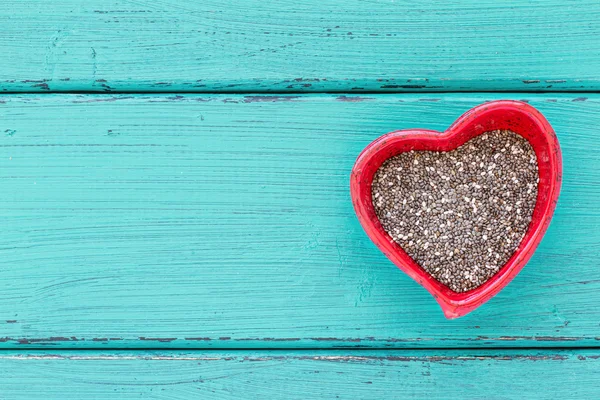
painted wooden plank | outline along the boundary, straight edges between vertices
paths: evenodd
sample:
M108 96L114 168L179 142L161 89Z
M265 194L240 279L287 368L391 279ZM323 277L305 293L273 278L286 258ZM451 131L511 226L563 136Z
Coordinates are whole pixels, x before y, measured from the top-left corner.
M415 95L350 96L46 95L15 95L0 97L0 345L4 347L237 347L356 347L598 346L600 338L600 229L600 155L600 95L528 95L526 100L543 112L556 129L564 155L564 184L553 224L529 265L501 294L468 317L447 322L432 297L391 264L366 237L355 217L349 197L349 174L356 157L364 146L384 132L409 127L443 129L470 107L501 95L453 94L425 98Z
M600 82L597 72L600 68L600 4L597 0L516 2L508 0L471 0L456 2L433 0L425 2L345 0L270 2L255 0L240 2L228 0L194 1L175 0L153 1L55 0L5 0L0 7L0 53L4 57L0 69L0 91L228 91L472 91L501 90L524 91L599 90Z
M0 357L0 385L3 399L46 399L117 398L122 399L155 398L168 399L207 398L230 399L251 398L304 399L308 398L371 399L451 399L458 398L521 399L525 398L548 399L592 399L600 397L600 354L597 350L487 351L483 352L461 351L416 351L294 352L171 352L101 353L96 351L47 353L29 353L1 352Z

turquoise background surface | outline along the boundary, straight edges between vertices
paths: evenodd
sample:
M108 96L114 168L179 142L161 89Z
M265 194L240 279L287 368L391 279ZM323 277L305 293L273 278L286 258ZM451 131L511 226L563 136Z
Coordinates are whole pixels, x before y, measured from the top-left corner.
M595 2L538 1L520 5L506 1L425 2L340 0L283 2L233 1L27 1L2 2L0 55L0 244L0 398L337 398L598 398L600 367L600 134L600 5ZM462 319L447 321L431 296L386 259L363 233L350 203L349 174L356 157L369 142L389 131L414 127L443 130L472 106L495 99L523 100L540 110L554 127L562 147L564 174L561 196L552 224L533 258L513 282L488 303Z

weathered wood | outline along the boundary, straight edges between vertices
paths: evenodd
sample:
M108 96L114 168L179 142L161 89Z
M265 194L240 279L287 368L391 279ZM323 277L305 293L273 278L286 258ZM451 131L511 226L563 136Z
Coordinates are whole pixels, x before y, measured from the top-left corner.
M32 95L0 97L0 335L2 347L285 347L371 346L376 347L578 346L599 345L600 275L597 264L600 257L600 156L600 95L527 95L527 99L547 116L559 135L564 157L564 183L555 218L537 253L514 282L482 308L462 319L447 322L431 296L397 269L370 243L356 220L349 197L349 172L360 150L374 138L391 130L412 127L444 129L462 113L482 101L503 97L520 99L520 95L460 95L312 96Z
M272 2L259 0L237 1L198 1L166 0L158 2L86 0L3 0L0 9L0 52L2 59L0 70L0 91L229 91L469 91L504 90L523 91L600 90L600 48L600 3L596 0L569 2L554 0L537 3L502 0L472 0L457 2L434 0L424 2L347 0Z
M468 398L513 399L594 399L600 397L600 387L596 384L600 378L600 351L580 350L566 351L552 350L548 351L418 351L296 352L144 352L107 354L94 351L78 352L30 353L2 352L0 356L0 377L1 397L8 399L61 399L104 398L135 399L143 398L180 399L196 398L225 399L256 398L283 399L332 398L347 399L463 399Z

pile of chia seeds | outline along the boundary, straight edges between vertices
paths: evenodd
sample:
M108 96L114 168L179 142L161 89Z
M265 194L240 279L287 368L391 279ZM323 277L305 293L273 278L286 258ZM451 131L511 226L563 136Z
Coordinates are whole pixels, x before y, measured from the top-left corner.
M385 231L422 267L432 276L455 292L464 292L477 288L498 272L514 253L527 231L536 201L539 178L536 154L527 140L512 131L495 130L476 137L455 150L448 152L414 151L403 153L388 160L378 169L373 180L372 193L373 205Z

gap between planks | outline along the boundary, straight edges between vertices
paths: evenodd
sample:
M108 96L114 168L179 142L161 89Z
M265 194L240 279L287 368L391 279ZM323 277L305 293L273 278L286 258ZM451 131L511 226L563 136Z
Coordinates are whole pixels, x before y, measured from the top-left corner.
M457 93L462 94L512 94L516 93L521 94L531 94L540 95L547 94L574 95L582 93L589 94L600 94L600 90L591 89L571 90L551 90L487 89L466 89L462 90L432 89L383 90L348 91L343 89L339 90L316 91L298 90L276 90L272 91L266 90L193 90L167 91L138 89L140 90L98 90L100 91L70 90L26 91L1 91L0 96L11 95L35 95L39 96L60 94L91 95L119 95L123 94L132 95L138 94L143 95L219 95L223 94L232 95L263 95L267 96L288 95L391 95L434 94L444 95Z
M31 346L20 348L0 348L0 359L11 353L19 354L44 353L54 353L58 351L65 353L92 352L101 353L138 353L147 352L168 353L179 352L204 354L214 352L246 352L251 353L263 352L284 353L288 352L307 353L315 352L332 353L338 352L351 353L361 353L382 352L399 354L404 353L449 352L459 351L474 354L480 354L492 352L520 352L524 353L532 351L549 352L564 352L591 351L600 349L600 346L583 346L569 347L564 346L550 347L534 346L520 347L516 346L504 347L416 347L399 348L379 347L345 347L341 346L327 347L217 347L205 348L183 347L65 347Z

